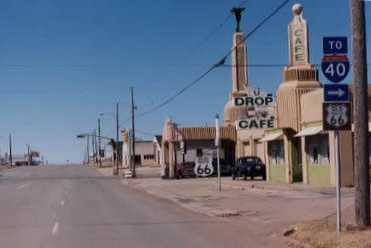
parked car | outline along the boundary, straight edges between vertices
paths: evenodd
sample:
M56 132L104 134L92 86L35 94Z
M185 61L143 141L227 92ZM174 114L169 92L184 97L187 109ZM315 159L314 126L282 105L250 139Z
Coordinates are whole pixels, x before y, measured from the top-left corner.
M243 176L244 180L246 180L249 176L252 180L256 177L261 176L265 181L266 177L266 167L259 157L253 156L248 156L246 157L242 157L238 159L237 160L236 165L233 169L232 178L234 180L242 176Z
M233 164L223 159L220 159L220 163L221 175L224 176L230 176L232 173L233 168ZM217 177L217 160L215 157L212 162L213 168L214 166L214 171L213 175L216 175Z
M176 172L176 177L177 179L181 178L190 177L194 177L196 176L194 172L195 163L193 162L184 162L186 163L181 163L177 165Z

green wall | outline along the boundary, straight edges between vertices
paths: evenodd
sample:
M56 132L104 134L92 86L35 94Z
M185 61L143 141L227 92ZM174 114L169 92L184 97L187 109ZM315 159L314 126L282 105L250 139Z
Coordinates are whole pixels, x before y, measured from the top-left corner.
M270 168L270 176L269 180L273 182L280 182L285 183L286 181L285 166L283 165L271 165Z
M308 165L308 183L312 185L321 186L331 186L330 177L330 166L328 165Z

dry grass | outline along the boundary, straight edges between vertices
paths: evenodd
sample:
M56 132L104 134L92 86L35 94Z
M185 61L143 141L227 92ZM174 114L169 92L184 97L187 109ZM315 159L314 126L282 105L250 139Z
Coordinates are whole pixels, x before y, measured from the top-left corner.
M289 237L297 241L294 246L292 243L290 247L303 247L326 248L332 248L336 247L345 248L371 248L371 229L365 229L361 230L353 227L349 225L345 226L342 231L339 239L337 238L336 233L335 217L332 216L319 221L314 221L302 224L295 226L295 232Z

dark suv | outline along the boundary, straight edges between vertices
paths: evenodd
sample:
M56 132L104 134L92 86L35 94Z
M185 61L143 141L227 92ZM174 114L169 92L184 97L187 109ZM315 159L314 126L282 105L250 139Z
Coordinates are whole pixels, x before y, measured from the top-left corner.
M220 167L221 173L220 171L221 176L230 176L232 174L233 164L223 159L220 159ZM217 176L217 160L215 157L212 162L212 164L214 168L214 174L212 174Z
M265 181L266 177L266 167L259 157L253 156L248 156L246 157L242 157L238 159L237 160L236 165L233 170L232 177L233 180L242 176L243 176L244 180L248 179L246 178L250 176L253 181L254 177L261 176Z

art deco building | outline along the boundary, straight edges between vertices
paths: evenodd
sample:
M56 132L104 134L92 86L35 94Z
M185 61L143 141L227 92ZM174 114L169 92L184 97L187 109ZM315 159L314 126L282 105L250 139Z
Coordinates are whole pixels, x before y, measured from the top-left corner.
M242 119L246 118L247 112L247 108L236 107L233 99L236 97L242 97L247 95L248 76L247 69L247 50L246 45L244 39L244 34L239 30L233 34L233 42L231 58L232 66L232 91L226 104L224 110L224 126L234 126L236 120Z
M283 80L277 92L277 127L282 128L290 128L297 132L300 128L300 105L301 107L300 99L302 95L320 87L320 84L318 80L318 71L314 65L310 64L308 34L308 29L306 21L303 17L303 8L300 4L293 5L293 19L289 25L288 31L289 39L289 63L283 72Z

